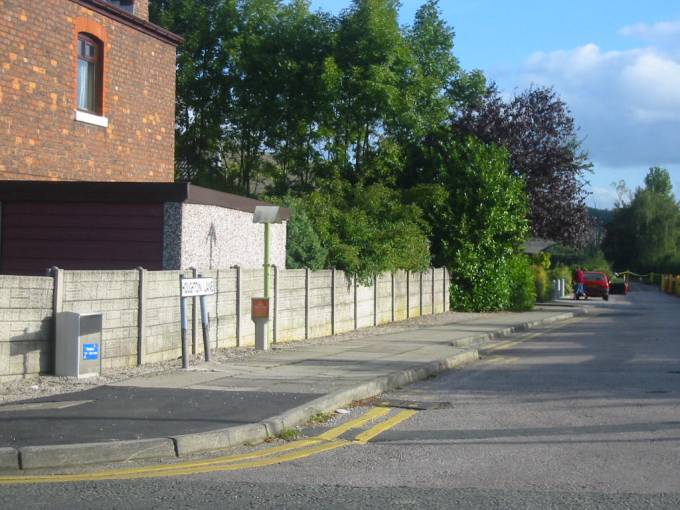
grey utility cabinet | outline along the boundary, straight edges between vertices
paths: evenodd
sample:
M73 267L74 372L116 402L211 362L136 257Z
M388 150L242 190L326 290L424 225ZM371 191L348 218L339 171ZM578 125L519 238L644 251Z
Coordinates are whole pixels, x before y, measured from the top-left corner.
M55 368L55 375L59 376L80 377L94 376L101 374L101 362L102 354L101 350L103 317L101 313L91 314L82 314L70 312L61 312L57 314L56 325Z

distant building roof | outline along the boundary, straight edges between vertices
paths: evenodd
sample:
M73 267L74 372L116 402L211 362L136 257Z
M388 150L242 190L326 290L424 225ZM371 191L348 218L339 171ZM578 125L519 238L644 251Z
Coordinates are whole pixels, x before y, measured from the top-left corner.
M552 246L558 243L552 240L539 238L530 238L524 243L523 247L524 253L533 255L544 251L551 246Z

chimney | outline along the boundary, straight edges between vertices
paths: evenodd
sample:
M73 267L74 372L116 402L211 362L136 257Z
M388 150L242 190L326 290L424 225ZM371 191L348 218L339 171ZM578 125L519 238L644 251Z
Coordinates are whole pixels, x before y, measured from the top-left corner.
M133 7L133 14L138 17L144 20L149 21L149 0L134 0Z

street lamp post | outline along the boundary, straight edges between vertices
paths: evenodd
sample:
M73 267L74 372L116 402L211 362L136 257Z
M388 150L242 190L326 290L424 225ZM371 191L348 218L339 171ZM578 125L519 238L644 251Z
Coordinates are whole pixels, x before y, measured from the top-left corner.
M269 312L270 308L269 303L270 257L270 225L273 223L283 223L282 208L275 206L257 206L254 213L253 222L256 223L264 224L264 256L263 273L264 279L263 292L264 296L260 298L253 298L251 305L251 317L255 324L255 346L256 350L268 350L268 330Z

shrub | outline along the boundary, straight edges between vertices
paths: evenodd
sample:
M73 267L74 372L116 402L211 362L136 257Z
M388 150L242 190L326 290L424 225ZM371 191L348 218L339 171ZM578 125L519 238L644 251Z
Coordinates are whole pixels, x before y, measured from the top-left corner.
M549 301L552 297L552 290L551 283L548 272L543 265L532 265L536 299L541 302Z
M482 312L508 309L510 290L508 284L507 261L497 259L496 264L490 264L487 258L474 253L469 252L464 254L451 269L451 304L453 309L461 311L474 312Z
M516 255L510 260L508 270L510 293L510 302L509 309L516 311L523 311L532 309L536 301L536 295L533 271L528 259L525 255Z

